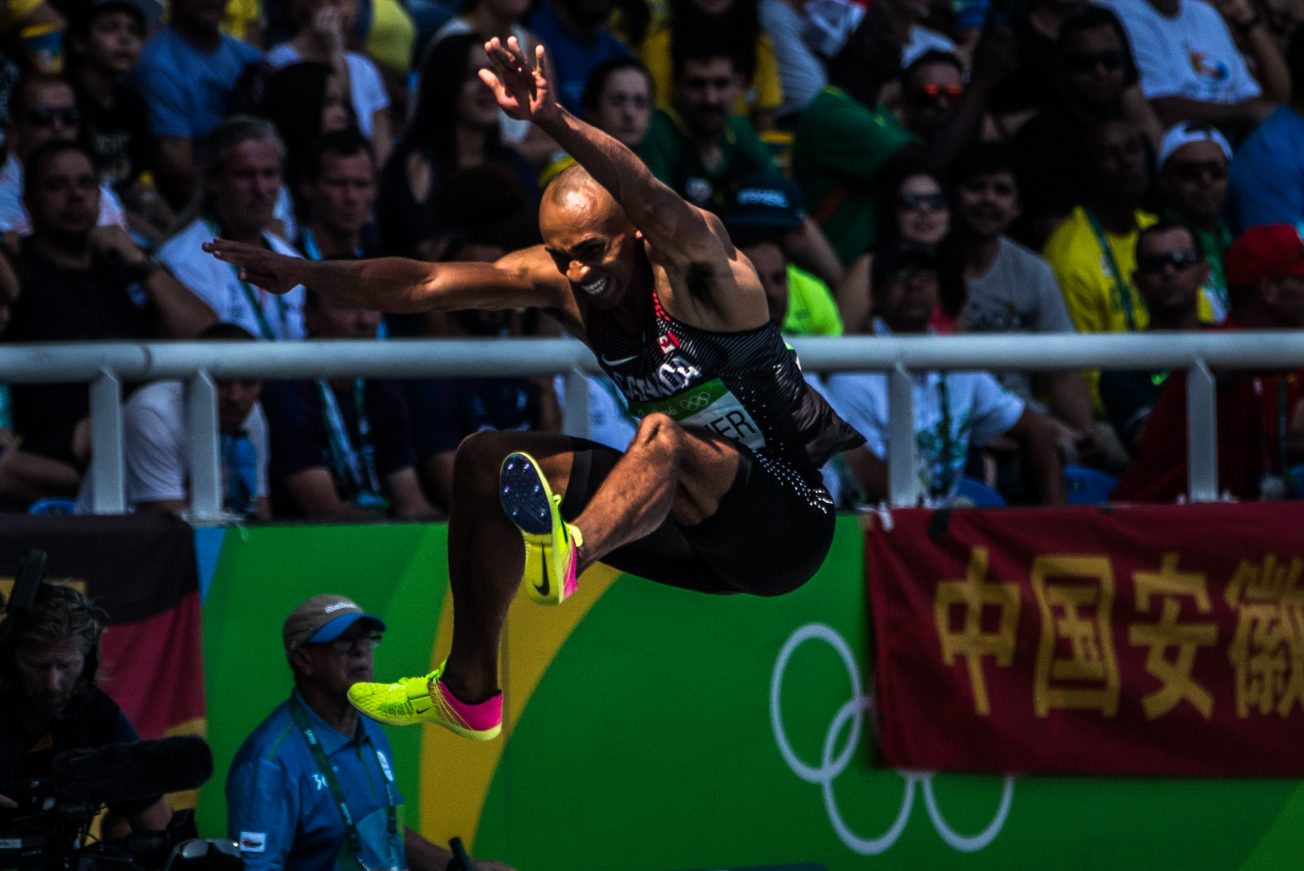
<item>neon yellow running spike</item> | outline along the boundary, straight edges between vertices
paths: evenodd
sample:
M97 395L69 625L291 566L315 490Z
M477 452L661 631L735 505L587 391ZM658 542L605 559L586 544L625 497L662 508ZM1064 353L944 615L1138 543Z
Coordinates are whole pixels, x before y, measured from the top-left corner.
M507 516L521 531L525 546L523 582L530 597L543 604L556 605L566 600L577 588L577 549L583 545L583 538L578 528L564 521L559 511L560 497L552 493L547 480L534 458L524 452L511 453L504 461L500 469L500 501Z
M350 703L363 714L386 725L397 726L431 723L442 726L459 735L481 741L492 740L501 732L502 714L502 692L479 704L467 704L456 698L440 680L444 667L442 663L436 670L424 676L405 678L390 684L360 682L352 685L347 692Z

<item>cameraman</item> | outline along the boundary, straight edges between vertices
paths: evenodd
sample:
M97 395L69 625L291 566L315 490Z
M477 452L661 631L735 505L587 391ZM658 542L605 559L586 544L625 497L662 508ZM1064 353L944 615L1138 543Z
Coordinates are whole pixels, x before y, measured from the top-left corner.
M70 587L46 587L25 613L10 613L0 625L0 822L12 816L20 798L15 791L18 782L48 775L53 758L60 752L140 740L115 702L95 685L102 626L89 599ZM101 828L106 839L143 831L163 831L173 814L163 795L127 803L111 805Z

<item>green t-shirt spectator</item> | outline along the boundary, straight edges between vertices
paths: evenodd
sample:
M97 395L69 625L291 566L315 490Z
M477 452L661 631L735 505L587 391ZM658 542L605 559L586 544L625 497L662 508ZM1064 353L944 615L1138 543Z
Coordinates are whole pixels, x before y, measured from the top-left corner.
M793 336L841 336L845 330L834 298L826 283L810 273L789 263L787 270L789 296L787 308L781 329L782 334Z
M776 166L768 149L745 118L735 115L729 117L725 131L720 137L721 159L715 167L708 169L703 163L679 116L671 109L658 109L654 112L649 131L636 151L654 175L691 203L718 214L723 214L740 182L760 171L776 172Z
M879 105L870 110L839 88L830 86L823 89L801 114L794 135L793 160L794 175L802 190L808 211L820 224L843 264L848 266L875 241L877 177L887 161L915 139L884 106Z

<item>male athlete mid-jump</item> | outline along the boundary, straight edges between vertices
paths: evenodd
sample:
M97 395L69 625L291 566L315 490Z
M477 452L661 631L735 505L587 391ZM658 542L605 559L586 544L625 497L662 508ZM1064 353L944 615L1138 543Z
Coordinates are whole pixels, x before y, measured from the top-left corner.
M832 455L864 442L805 382L796 360L769 319L764 291L754 267L733 247L720 219L687 203L658 180L627 147L561 109L549 84L542 47L531 63L513 39L487 43L491 67L479 73L509 116L534 122L578 161L545 190L538 215L543 244L509 254L492 264L428 263L397 259L316 262L280 256L261 248L217 239L205 247L215 256L236 265L249 280L275 293L303 284L340 303L394 312L537 307L551 312L591 347L642 423L624 454L586 440L544 433L482 432L465 439L456 454L449 534L449 572L455 612L451 650L442 667L427 675L385 683L354 684L348 697L360 711L388 725L435 722L463 735L487 741L501 732L502 699L498 681L499 644L507 610L520 582L536 601L559 604L575 591L577 575L597 560L654 581L709 593L783 594L803 584L822 563L832 538L835 510L817 471Z

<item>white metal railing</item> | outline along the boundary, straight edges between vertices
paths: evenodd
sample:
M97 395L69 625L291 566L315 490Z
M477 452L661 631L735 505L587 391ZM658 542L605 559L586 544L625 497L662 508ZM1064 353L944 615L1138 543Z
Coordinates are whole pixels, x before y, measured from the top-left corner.
M561 373L567 378L565 430L582 434L587 428L588 394L583 375L601 371L588 349L571 339L460 340L427 340L272 342L187 342L0 345L0 383L89 383L92 431L94 509L98 514L124 511L121 383L173 379L186 381L192 520L203 522L220 518L221 494L215 380L221 378L528 376ZM1185 369L1188 373L1188 493L1193 502L1218 498L1215 382L1210 370L1304 367L1304 332L1262 331L1165 334L1070 334L807 338L791 340L807 371L883 371L889 378L889 497L892 505L913 505L918 501L910 371L935 369L1043 372L1080 369Z

